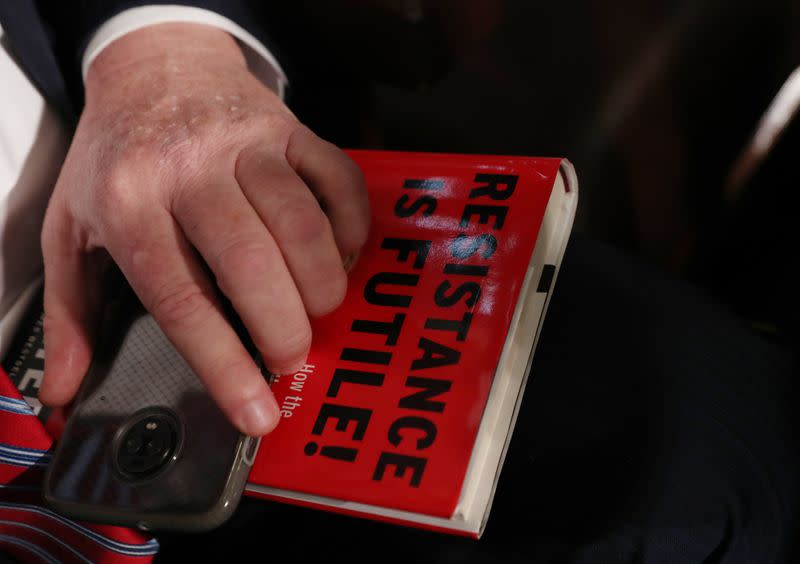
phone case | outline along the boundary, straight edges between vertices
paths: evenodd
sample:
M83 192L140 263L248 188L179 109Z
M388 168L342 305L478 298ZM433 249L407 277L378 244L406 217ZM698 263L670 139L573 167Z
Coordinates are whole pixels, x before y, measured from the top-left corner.
M110 316L105 341L100 343L75 405L46 476L44 494L48 503L60 513L74 518L153 530L203 531L218 526L232 514L239 501L258 446L258 439L244 436L232 425L206 392L203 385L151 317L132 299L129 305L118 309ZM235 375L231 375L231 385L235 385Z

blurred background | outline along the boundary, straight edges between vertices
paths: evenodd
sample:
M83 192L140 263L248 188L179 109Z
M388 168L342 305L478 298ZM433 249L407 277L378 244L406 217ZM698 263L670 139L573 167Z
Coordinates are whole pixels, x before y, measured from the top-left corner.
M751 142L772 101L800 63L800 2L777 0L727 2L670 0L595 2L585 0L297 0L283 19L299 18L283 40L292 43L290 104L318 133L346 147L567 157L577 166L581 193L576 232L620 247L700 287L774 340L798 344L798 276L796 272L800 146L800 119L791 119L762 159L754 158Z

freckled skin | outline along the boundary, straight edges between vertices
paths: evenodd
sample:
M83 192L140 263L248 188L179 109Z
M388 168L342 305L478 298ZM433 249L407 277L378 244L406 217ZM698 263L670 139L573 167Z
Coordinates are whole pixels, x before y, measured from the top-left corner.
M237 310L271 371L292 372L303 364L311 341L309 318L329 312L342 301L347 283L343 263L350 263L366 239L370 217L361 173L341 151L319 138L300 123L280 99L247 70L243 56L233 39L220 30L192 24L161 24L130 33L106 48L89 69L86 82L86 105L47 211L42 237L45 264L46 364L41 397L46 404L63 405L74 396L92 354L92 328L102 300L96 292L99 265L111 258L118 265L145 306L201 378L220 407L243 432L261 436L277 424L277 406L258 369L223 316L213 288L215 279ZM324 212L316 201L332 202Z

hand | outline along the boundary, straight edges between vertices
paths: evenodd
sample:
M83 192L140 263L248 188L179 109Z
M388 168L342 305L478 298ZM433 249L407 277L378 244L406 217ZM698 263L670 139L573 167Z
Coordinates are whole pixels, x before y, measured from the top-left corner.
M86 79L86 105L48 208L42 235L45 270L45 329L46 367L40 397L48 405L63 405L73 398L91 360L94 320L98 313L97 278L102 256L107 252L124 273L137 295L203 382L219 406L242 432L260 437L277 424L278 407L262 375L224 317L202 262L207 264L222 292L230 299L271 371L286 374L303 366L312 338L308 316L322 316L341 304L347 283L343 261L351 260L366 240L369 218L368 203L360 171L339 149L317 137L297 120L280 99L248 72L242 53L226 32L194 24L163 24L136 31L112 43L93 63Z

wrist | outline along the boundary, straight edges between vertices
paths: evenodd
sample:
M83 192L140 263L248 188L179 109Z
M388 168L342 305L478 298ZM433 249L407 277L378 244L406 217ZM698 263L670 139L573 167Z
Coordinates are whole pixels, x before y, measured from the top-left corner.
M143 74L152 74L153 78L162 75L177 74L193 70L195 65L215 61L230 68L235 67L247 68L245 58L235 40L226 32L212 26L190 23L164 23L150 26L136 30L121 37L105 48L89 67L85 81L87 100L96 92L104 90L130 78Z

